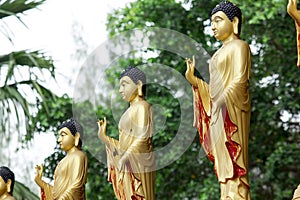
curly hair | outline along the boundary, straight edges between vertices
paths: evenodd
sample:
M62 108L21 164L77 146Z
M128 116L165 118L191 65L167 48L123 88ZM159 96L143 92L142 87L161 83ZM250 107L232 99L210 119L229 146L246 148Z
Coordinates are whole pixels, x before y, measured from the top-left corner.
M225 13L225 14L231 22L233 21L234 17L237 17L239 21L238 26L238 33L239 35L241 31L242 21L242 13L240 9L234 4L229 1L223 1L219 4L212 10L211 15L215 14L216 12L221 11Z

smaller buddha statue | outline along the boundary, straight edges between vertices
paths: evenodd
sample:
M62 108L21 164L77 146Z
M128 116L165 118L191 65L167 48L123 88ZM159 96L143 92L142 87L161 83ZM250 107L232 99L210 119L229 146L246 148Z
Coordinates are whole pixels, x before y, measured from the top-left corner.
M0 200L15 200L14 196L13 198L13 193L15 178L14 174L9 168L5 166L1 166L0 169Z
M88 166L86 154L81 151L82 142L80 138L83 133L83 128L75 119L71 118L60 125L59 130L59 135L58 142L62 150L66 151L66 156L60 161L55 170L54 177L54 185L52 186L42 180L43 165L36 165L36 174L35 181L37 185L41 188L41 199L44 200L86 200L85 191L85 186L87 178L87 170Z
M124 101L128 102L129 106L122 116L119 122L119 140L118 140L106 135L106 128L107 124L106 119L98 121L99 131L98 133L99 139L103 141L106 145L108 165L108 180L112 183L116 198L119 200L155 200L155 158L154 158L152 138L153 134L153 115L151 106L146 100L145 96L146 76L139 68L130 66L121 73L120 80L120 87L119 91L122 96Z

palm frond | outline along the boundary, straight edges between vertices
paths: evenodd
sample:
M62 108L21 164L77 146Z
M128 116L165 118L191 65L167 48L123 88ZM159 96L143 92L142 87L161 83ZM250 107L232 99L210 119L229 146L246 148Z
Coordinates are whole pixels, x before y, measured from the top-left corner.
M12 131L18 131L23 140L28 141L32 138L35 130L35 122L33 119L37 113L41 110L45 111L46 117L49 113L49 103L55 102L56 95L42 85L47 81L43 79L45 73L55 80L55 69L52 58L41 51L21 50L4 55L0 55L0 71L1 75L0 90L0 121L3 134L9 136ZM25 11L35 8L45 2L45 0L0 0L0 19L10 16L14 16L22 23L26 26L22 21L19 14L24 14ZM24 134L20 127L21 124L25 124L26 128L26 134L24 139ZM6 31L7 26L4 26L2 32L11 40L9 36L10 33ZM11 124L15 124L16 128L12 129ZM6 25L4 20L2 24Z
M2 100L7 99L7 100L10 99L15 104L19 104L22 108L25 114L26 115L30 117L30 114L29 105L25 97L23 97L21 93L18 90L16 86L3 86L5 87L1 88L1 93L3 93L4 99Z
M36 1L34 0L30 1L26 0L7 0L3 1L4 0L0 1L0 19L2 19L9 16L16 16L20 21L20 19L17 15L31 9L35 8L45 2L45 0L40 0Z
M43 69L47 69L50 73L53 78L54 78L55 74L54 73L54 66L53 61L50 57L46 56L43 52L39 51L32 51L20 50L22 51L12 52L10 53L5 55L1 55L0 58L0 68L6 66L8 66L7 74L6 77L5 84L12 78L14 74L14 70L19 67L23 67L25 66L29 68L35 68L40 70Z
M29 188L23 184L17 181L15 181L13 196L16 198L14 199L23 200L39 200L39 197L35 194L32 192L31 192Z
M20 50L22 51L11 52L10 54L2 55L0 57L0 65L3 64L8 63L10 59L12 59L19 65L24 65L31 66L48 69L52 71L54 70L53 60L49 57L46 56L43 52L38 50L34 51L24 50Z
M16 121L16 127L20 132L19 125L23 119L19 117L20 113L25 117L26 125L26 131L25 140L29 140L33 137L32 133L34 132L35 126L33 122L33 118L34 114L33 110L39 109L43 109L46 115L50 114L49 113L49 107L47 103L50 98L54 102L57 96L37 81L32 80L22 81L13 84L7 85L0 87L0 109L4 116L6 115L10 116L11 114L15 113ZM29 93L34 94L36 98L36 102L29 103L27 98ZM28 86L31 88L31 92L27 91L25 95L21 90L23 86ZM10 120L5 118L1 118L1 124L2 128L6 126L4 125Z
M13 45L13 37L11 37L15 35L14 34L11 29L8 25L3 19L0 24L0 30L1 34L3 34Z

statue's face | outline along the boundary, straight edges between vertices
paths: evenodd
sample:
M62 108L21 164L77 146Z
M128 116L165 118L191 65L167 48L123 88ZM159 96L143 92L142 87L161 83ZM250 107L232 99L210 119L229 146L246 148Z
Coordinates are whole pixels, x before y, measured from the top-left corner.
M7 185L1 176L0 177L0 197L6 193L7 191Z
M58 142L60 146L61 149L65 151L67 151L71 149L71 148L75 146L75 136L73 136L69 129L65 127L59 130L59 135Z
M126 76L125 76L120 79L120 87L119 91L125 101L129 102L135 98L138 94L138 85L133 82L130 77Z
M234 34L234 27L233 22L231 22L224 12L220 11L219 11L212 15L211 19L212 23L212 28L215 38L221 41L225 41L227 38L233 34Z

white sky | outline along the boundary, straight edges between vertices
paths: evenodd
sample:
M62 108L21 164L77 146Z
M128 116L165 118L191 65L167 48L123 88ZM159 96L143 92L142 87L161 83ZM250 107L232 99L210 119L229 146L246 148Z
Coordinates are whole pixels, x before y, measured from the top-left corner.
M43 50L54 59L56 68L58 85L50 83L50 87L54 89L57 94L68 93L71 97L73 91L72 87L69 83L68 77L61 76L60 74L74 75L80 68L80 63L73 58L76 48L72 35L72 23L77 22L83 29L81 34L88 45L88 52L93 52L91 51L107 39L107 33L105 25L107 14L112 12L114 8L123 7L128 2L133 0L63 0L48 0L37 10L28 11L25 16L22 16L22 20L26 24L27 28L15 18L6 18L4 22L0 22L0 26L7 26L13 35L10 34L13 40L13 44L8 41L6 37L0 34L0 55L14 51L27 49L34 50ZM40 135L36 135L34 141L30 144L30 148L15 152L15 145L17 142L17 137L13 137L9 148L2 147L1 151L10 157L10 163L2 163L0 158L0 165L9 165L15 173L16 179L22 182L35 192L38 193L38 189L33 180L35 173L34 166L43 162L43 160L52 153L56 143L56 139L50 134L44 134Z
M72 23L77 22L84 30L80 33L88 44L90 53L91 51L107 39L106 25L105 27L107 13L111 13L114 8L123 7L127 3L134 0L115 0L111 1L107 0L54 0L48 0L38 9L27 12L25 16L22 16L22 19L28 28L27 28L15 18L10 18L5 20L6 24L14 35L11 35L14 44L12 44L2 35L0 35L1 45L0 50L0 54L4 54L16 50L30 49L35 50L42 50L53 57L57 69L59 88L54 88L58 94L62 94L66 92L72 96L72 93L69 92L69 87L65 85L65 77L58 75L63 74L71 74L80 68L80 63L70 56L75 53L76 47L74 43L72 35Z

